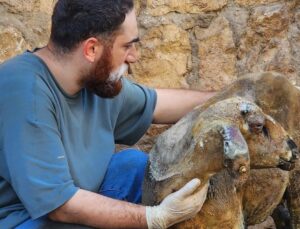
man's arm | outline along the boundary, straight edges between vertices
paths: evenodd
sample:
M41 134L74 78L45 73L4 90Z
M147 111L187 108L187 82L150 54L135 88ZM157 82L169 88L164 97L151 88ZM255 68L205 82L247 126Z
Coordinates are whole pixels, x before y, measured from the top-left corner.
M179 89L156 89L157 95L157 103L154 112L154 116L153 123L158 124L171 124L176 122L195 107L204 103L210 98L216 94L216 92L204 92L191 90Z
M54 221L90 226L98 228L142 228L159 229L166 228L176 223L192 217L200 210L206 198L208 184L205 185L199 190L200 183L199 179L193 179L182 188L176 192L171 194L164 199L160 205L152 207L147 207L113 199L91 192L80 189L72 198L60 207L48 214L48 217Z
M60 222L71 223L90 226L98 228L147 228L147 224L146 220L145 211L146 211L144 206L134 204L122 201L109 198L99 194L84 190L80 189L72 198L63 205L47 215L51 220Z

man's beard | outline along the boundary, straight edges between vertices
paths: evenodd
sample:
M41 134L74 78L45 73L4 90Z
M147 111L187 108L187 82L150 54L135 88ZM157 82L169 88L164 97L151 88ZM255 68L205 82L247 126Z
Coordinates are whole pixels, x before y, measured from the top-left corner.
M119 94L122 88L122 81L121 79L123 74L127 71L128 65L126 64L121 65L116 71L112 72L112 64L111 51L109 47L105 47L103 53L101 57L96 65L95 69L91 73L84 77L82 79L80 83L87 89L90 91L103 98L112 98Z

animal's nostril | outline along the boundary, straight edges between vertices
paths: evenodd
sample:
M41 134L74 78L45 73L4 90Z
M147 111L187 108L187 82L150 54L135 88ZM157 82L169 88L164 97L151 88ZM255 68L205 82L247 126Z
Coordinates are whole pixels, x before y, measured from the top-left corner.
M289 147L292 152L292 156L291 161L293 162L298 159L299 159L299 152L297 146L293 140L289 139L288 138L287 143Z
M298 150L292 150L292 159L294 160L299 159L299 154Z
M294 154L294 150L296 154L297 153L298 155L299 151L298 153L298 148L296 144L293 140L289 139L288 138L287 143L289 147L293 152Z

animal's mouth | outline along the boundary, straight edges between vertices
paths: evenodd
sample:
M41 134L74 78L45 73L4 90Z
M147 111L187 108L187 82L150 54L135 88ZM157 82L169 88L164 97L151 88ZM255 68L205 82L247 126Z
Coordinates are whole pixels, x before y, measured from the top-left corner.
M281 169L286 171L290 171L290 170L294 169L295 165L295 161L287 161L281 158L279 159L279 163L277 167Z
M278 168L285 171L289 171L295 168L295 163L296 161L292 159L293 160L287 160L283 158L279 158L279 162L278 160L277 165L273 164L274 165L253 165L252 164L251 169L263 169Z

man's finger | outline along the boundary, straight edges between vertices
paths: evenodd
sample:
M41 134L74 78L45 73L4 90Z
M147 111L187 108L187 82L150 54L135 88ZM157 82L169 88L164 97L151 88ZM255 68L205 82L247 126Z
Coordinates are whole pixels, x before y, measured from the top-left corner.
M175 193L173 194L179 197L183 197L184 198L191 195L200 185L201 183L200 179L196 178L188 182L188 183Z
M204 199L205 201L207 192L208 191L209 183L210 182L207 182L198 192L194 194L196 199L197 201L197 199L201 200ZM205 198L202 197L204 197L205 195Z

